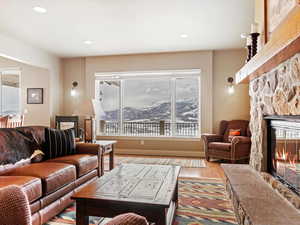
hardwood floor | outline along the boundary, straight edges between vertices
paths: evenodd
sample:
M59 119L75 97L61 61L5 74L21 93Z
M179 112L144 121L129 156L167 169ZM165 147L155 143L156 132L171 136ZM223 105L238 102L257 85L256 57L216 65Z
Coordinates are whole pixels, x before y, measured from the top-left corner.
M182 168L180 173L180 177L195 178L216 178L220 179L225 180L225 176L223 170L220 165L222 163L218 162L206 162L207 166L204 168ZM153 158L156 156L140 156L126 155L122 155L122 156L138 158L149 157ZM105 170L108 170L108 161L106 158L105 163ZM116 155L115 160L115 165L118 159L118 155ZM155 157L158 158L164 158L162 157ZM187 159L189 158L181 158L183 159ZM191 158L189 159L194 159L195 158ZM181 157L177 157L175 158L179 158ZM104 157L109 157L107 156L106 156ZM169 157L168 157L166 158L171 158Z

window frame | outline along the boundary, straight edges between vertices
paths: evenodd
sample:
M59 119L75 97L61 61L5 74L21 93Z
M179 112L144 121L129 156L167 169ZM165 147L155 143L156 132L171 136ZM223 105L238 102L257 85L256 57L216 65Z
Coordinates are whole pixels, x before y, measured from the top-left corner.
M95 90L97 89L97 81L120 81L119 96L119 124L120 128L117 136L123 137L130 137L138 138L136 137L151 138L175 138L190 139L199 138L201 134L201 69L190 69L186 70L170 70L148 71L110 72L106 73L95 73ZM151 78L155 79L164 78L169 78L171 91L171 100L170 98L171 106L171 116L170 121L173 127L171 129L171 136L141 136L143 135L133 136L124 134L123 120L124 94L124 81L134 79L151 79ZM176 121L176 80L179 79L187 78L189 77L193 77L198 79L198 130L197 135L193 136L184 136L176 135L176 130L174 128ZM115 136L117 135L106 135L101 134L101 136L106 136L108 137ZM95 92L95 98L98 98L96 91Z
M8 73L11 73L15 75L18 75L19 79L19 104L18 109L19 107L19 113L15 115L22 114L22 105L23 107L22 100L22 75L21 77L22 72L20 68L0 68L0 115L3 115L2 97L3 92L2 91L2 75L4 75Z

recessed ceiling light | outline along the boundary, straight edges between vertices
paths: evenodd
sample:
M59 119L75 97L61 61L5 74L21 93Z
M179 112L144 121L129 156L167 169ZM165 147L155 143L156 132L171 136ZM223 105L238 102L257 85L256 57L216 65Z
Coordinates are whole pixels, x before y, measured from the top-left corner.
M183 38L187 38L189 36L186 34L181 34L180 37Z
M33 7L33 9L35 12L43 14L47 12L47 9L46 9L42 7L36 6L37 7Z
M90 45L93 43L91 40L87 40L83 42L85 43L83 44Z

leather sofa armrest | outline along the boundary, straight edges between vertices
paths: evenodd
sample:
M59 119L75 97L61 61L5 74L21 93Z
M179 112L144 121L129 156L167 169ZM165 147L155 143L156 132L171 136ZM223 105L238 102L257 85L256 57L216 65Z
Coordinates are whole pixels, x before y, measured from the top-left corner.
M250 137L242 136L235 136L236 137L233 137L231 142L234 146L235 145L239 143L244 144L251 144L251 139Z
M223 142L223 137L222 135L210 134L202 134L201 137L206 143L213 142Z
M19 186L11 185L0 189L0 212L1 224L14 224L31 225L32 223L31 219L31 215L29 203L26 195Z
M99 177L103 175L101 171L102 171L103 161L103 154L101 146L99 144L87 143L76 143L76 153L81 154L90 154L97 155L98 157L98 175Z
M77 142L76 145L76 152L79 154L90 154L99 155L97 154L102 153L101 146L98 144L89 143L85 143Z

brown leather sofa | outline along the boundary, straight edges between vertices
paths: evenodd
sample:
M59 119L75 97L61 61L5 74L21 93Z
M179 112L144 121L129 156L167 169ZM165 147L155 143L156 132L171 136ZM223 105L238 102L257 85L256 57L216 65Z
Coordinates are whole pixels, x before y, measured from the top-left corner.
M36 163L32 163L30 159L30 154L20 147L20 143L26 143L33 140L42 146L44 141L44 127L23 127L25 128L7 129L0 129L0 188L12 185L20 186L27 196L30 205L32 225L41 225L59 213L65 208L72 203L71 196L83 187L96 179L100 174L101 168L98 167L101 165L101 150L98 144L76 143L76 154L64 156ZM4 163L12 159L20 160L15 163ZM15 135L15 140L12 140L11 135ZM12 149L6 149L8 145Z
M249 127L249 121L243 120L238 120L226 121L224 120L220 122L219 133L217 134L204 134L201 136L204 143L205 155L207 162L211 158L220 159L224 159L229 160L234 163L239 160L249 159L250 155L251 143L251 133ZM229 133L230 129L239 129L242 135L232 137L232 139L229 138Z

